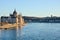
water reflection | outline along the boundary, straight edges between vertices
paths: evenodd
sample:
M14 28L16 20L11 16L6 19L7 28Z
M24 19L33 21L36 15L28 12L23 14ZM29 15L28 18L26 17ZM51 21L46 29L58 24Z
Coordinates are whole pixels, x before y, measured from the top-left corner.
M0 29L0 40L22 40L22 29L19 28L15 29L17 28L13 29L9 29L5 30L6 29Z
M16 40L16 30L12 29L14 30L7 30L9 31L5 30L0 30L0 40ZM14 32L14 33L13 34L13 32Z
M11 30L12 29L4 30L0 30L0 40L60 40L60 23L57 24L55 23L50 24L52 23L31 23L29 24L28 24L24 27L21 29L18 28L18 30L15 29Z
M22 29L18 28L17 30L16 28L16 40L22 40Z

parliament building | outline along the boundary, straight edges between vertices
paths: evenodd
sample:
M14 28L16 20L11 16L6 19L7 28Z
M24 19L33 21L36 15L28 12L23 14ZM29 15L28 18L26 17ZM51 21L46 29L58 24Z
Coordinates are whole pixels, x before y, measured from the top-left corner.
M16 19L17 13L15 9L13 12L14 13L9 15L11 16L1 16L1 22L4 23L4 22L11 23L16 23ZM22 15L19 15L17 16L22 18ZM22 20L24 21L23 18Z

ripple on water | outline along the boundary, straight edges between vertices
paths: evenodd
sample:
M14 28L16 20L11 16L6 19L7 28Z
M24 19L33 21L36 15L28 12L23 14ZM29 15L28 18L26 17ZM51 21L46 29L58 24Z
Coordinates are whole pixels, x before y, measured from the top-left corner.
M28 24L24 27L23 28L21 31L20 35L21 36L17 37L18 32L16 35L16 30L0 30L0 40L60 40L60 24L51 23L53 24L49 23L30 23Z

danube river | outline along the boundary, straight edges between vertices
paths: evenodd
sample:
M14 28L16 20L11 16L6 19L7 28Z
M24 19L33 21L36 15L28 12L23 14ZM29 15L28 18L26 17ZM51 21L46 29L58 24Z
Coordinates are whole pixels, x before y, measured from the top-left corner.
M1 29L3 30L0 30L0 40L60 40L60 23L30 23L26 24L21 30L10 29L6 30Z

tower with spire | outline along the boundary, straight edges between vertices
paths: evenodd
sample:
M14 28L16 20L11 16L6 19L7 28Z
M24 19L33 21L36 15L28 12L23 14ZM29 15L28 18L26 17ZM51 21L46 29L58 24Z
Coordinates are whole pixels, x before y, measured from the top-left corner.
M16 17L17 15L16 8L13 13L13 16Z
M11 17L16 17L17 16L17 12L15 8L12 15L11 13L10 16Z

